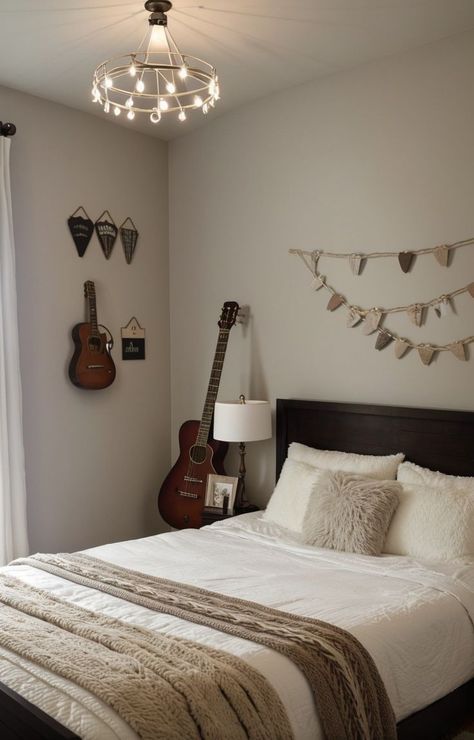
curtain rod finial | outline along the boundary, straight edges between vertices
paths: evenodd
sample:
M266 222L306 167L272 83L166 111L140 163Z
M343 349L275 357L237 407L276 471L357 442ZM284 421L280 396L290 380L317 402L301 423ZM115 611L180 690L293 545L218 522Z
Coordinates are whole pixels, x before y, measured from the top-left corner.
M12 123L9 122L3 123L0 120L0 135L5 136L11 136L15 135L16 131L16 126Z

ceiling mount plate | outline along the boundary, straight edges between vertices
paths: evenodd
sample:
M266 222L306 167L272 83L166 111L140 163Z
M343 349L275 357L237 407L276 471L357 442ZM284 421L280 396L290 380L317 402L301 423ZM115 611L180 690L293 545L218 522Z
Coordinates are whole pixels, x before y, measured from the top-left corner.
M172 7L172 3L167 0L147 0L145 3L145 9L152 13L165 13L169 11Z

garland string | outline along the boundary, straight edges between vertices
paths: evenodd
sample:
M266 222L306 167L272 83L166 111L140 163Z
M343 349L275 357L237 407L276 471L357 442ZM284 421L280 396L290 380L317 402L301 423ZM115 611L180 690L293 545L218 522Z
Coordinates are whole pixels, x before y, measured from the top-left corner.
M362 260L392 257L399 257L400 254L409 254L415 256L429 254L435 254L438 249L445 249L449 251L474 244L474 237L448 244L444 244L433 247L416 250L410 250L375 252L353 252L347 253L319 250L307 251L299 249L289 249L290 254L297 254L301 252L309 256L315 255L318 257L328 257L338 259L345 259L358 257Z

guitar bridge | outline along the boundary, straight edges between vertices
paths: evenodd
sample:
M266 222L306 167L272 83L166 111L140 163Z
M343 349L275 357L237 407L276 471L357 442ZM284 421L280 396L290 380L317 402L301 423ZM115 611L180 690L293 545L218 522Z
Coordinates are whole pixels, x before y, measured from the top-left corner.
M176 492L178 496L179 495L183 497L194 499L196 499L200 498L199 494L187 492L188 491L183 491L178 489Z
M184 480L187 482L195 483L198 484L202 484L203 482L203 480L194 477L188 476L184 476Z

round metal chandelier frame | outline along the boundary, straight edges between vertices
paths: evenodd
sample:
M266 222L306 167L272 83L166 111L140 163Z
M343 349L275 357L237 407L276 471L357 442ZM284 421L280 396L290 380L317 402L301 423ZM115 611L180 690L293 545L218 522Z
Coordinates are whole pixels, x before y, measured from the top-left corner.
M159 123L163 115L177 113L180 121L186 120L186 111L199 109L206 115L220 98L219 82L215 68L209 63L197 57L181 52L168 29L166 12L171 8L171 3L166 0L147 0L144 7L151 12L149 19L150 28L138 50L108 59L100 64L94 72L92 92L93 102L102 105L105 113L112 113L118 116L125 111L130 121L138 114L148 114L152 123ZM164 49L153 50L157 25L161 28L159 40Z

